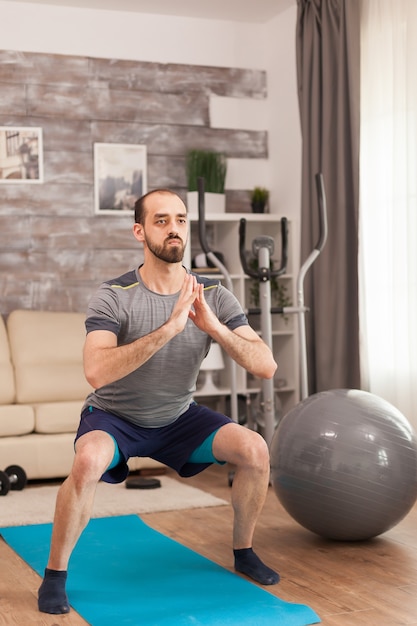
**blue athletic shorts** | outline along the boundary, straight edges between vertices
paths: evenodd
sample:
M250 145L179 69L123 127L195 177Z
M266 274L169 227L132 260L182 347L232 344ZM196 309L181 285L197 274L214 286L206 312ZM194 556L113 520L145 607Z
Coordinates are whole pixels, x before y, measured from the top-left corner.
M209 466L214 461L200 462L194 462L190 460L194 451L213 433L222 426L232 422L229 417L193 402L187 411L171 424L158 428L144 428L131 423L115 415L90 406L83 410L75 441L85 433L96 430L101 430L110 434L116 441L120 454L120 462L114 467L110 467L102 476L103 481L111 483L119 483L126 479L129 472L127 462L130 457L150 457L174 469L180 476L187 477L197 474Z

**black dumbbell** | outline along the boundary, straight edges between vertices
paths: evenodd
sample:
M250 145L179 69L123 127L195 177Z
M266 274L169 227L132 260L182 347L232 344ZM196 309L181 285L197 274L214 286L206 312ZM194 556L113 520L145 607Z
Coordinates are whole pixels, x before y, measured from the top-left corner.
M11 490L22 490L26 485L27 481L27 477L26 473L23 468L17 465L11 465L6 468L4 472L0 470L0 496L5 496Z

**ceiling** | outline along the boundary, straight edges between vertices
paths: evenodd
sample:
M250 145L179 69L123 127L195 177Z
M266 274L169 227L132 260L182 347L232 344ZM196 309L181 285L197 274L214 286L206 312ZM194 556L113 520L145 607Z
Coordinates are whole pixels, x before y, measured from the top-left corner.
M104 10L121 11L191 17L207 19L228 20L244 22L253 22L262 23L268 21L291 6L296 5L296 0L19 0L27 3L61 6L66 6Z

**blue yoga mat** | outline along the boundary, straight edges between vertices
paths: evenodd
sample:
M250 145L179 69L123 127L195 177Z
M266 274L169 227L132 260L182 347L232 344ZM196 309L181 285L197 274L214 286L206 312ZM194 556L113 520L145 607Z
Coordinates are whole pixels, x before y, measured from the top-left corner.
M67 586L67 590L71 605L92 626L136 625L148 626L304 626L320 622L318 616L308 606L284 602L250 582L210 561L149 527L136 515L92 519L82 535L71 557ZM1 529L3 538L32 568L42 575L47 561L52 524L31 525Z

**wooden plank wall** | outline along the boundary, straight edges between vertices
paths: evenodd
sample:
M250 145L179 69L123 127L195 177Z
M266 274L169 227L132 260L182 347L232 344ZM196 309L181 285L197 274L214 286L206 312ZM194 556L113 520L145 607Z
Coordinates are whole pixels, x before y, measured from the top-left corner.
M43 128L44 184L0 184L0 313L4 316L16 308L46 310L85 311L89 296L101 281L116 276L137 265L141 259L141 252L131 233L132 216L94 216L94 142L146 144L148 156L148 189L167 186L186 198L185 155L190 147L224 151L229 158L267 158L267 132L235 129L215 129L210 127L209 110L209 94L242 98L266 98L266 75L264 71L142 62L8 51L0 51L0 126L39 126ZM227 211L250 211L247 190L227 192Z

